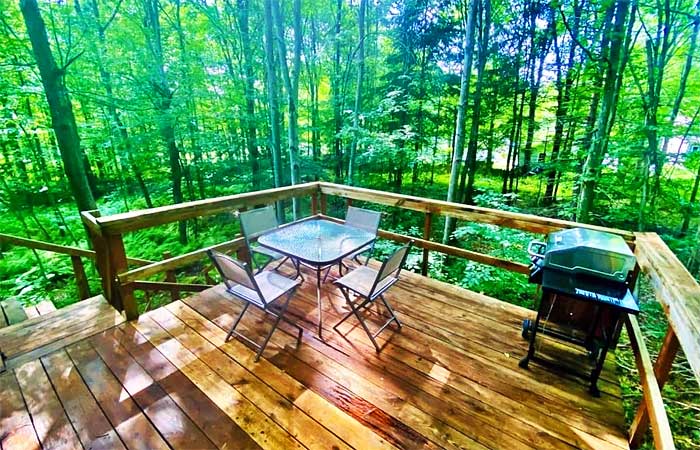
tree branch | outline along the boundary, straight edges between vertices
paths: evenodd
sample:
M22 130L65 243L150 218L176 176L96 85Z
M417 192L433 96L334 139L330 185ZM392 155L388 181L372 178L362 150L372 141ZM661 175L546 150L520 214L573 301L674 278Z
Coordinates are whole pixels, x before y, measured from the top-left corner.
M100 32L103 34L116 17L123 0L118 0L118 1L110 17L105 23L104 25L100 26Z
M585 52L591 61L597 62L601 61L608 62L607 59L599 56L595 56L591 51L580 42L571 29L564 13L562 6L560 5L558 9L562 18L562 21L569 35L574 43Z

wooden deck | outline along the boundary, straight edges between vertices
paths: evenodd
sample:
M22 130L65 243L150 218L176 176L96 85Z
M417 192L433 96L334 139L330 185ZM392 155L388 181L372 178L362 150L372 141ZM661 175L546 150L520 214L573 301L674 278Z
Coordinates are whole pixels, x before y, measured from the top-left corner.
M308 279L290 305L291 318L305 327L303 341L297 349L291 328L282 324L259 363L253 363L254 352L237 339L224 343L225 334L240 306L226 297L221 285L143 315L136 321L117 325L0 374L0 433L2 449L27 448L88 448L277 449L304 448L519 449L627 449L619 387L611 358L599 384L603 394L598 400L589 396L585 382L553 373L532 363L527 372L516 365L527 349L520 335L520 321L532 312L468 291L405 272L400 282L387 296L405 325L401 332L387 331L379 337L386 344L379 355L352 319L342 327L343 337L331 328L346 308L329 283L324 294L325 342L316 338L316 305L314 284ZM260 332L269 325L253 313L240 324L244 331ZM575 351L546 341L553 358L577 360Z

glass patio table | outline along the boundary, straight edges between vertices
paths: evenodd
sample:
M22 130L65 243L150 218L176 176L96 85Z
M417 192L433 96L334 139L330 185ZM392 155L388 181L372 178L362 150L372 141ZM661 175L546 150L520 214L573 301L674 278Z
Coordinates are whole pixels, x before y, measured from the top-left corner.
M280 253L315 269L316 273L316 288L318 307L318 335L322 339L321 271L335 264L340 264L343 259L370 244L376 239L376 235L361 229L323 219L312 219L298 222L276 229L262 235L257 239L260 245Z

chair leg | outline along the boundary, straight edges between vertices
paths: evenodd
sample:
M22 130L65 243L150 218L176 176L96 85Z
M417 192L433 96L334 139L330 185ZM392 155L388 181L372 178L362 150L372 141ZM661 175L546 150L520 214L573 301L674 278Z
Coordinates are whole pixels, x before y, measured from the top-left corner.
M250 305L250 303L246 303L242 310L234 322L232 326L225 339L225 341L228 341L231 337L235 331L236 328Z
M265 312L271 315L276 318L275 322L274 322L272 327L266 336L263 342L260 346L255 358L255 362L259 361L260 357L264 351L272 335L276 329L279 323L286 311L291 299L295 292L295 290L291 290L287 296L287 299L281 308L279 314L276 314L266 309Z
M301 264L298 260L291 258L290 259L296 271L296 275L295 278L300 278L302 283L306 281L305 280L301 272Z
M353 314L358 320L360 324L368 336L375 348L378 353L381 350L375 339L373 335L359 313L359 310L363 308L368 302L369 304L369 299L366 299L360 306L356 307L350 299L349 295L345 289L341 289L345 297L349 307L351 308L351 312L342 319L334 327L337 332L337 327Z
M399 328L403 327L391 306L390 305L386 300L383 294L379 296L385 306L389 312L392 318L388 321L390 322L395 320Z

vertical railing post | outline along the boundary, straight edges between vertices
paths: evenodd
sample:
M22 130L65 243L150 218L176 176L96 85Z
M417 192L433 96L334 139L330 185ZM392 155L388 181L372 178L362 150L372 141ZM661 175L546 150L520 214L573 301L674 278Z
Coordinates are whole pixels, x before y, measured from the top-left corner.
M679 341L670 323L668 329L661 347L656 361L654 364L654 374L659 386L660 391L663 388L669 376L672 366L672 364L679 349ZM642 444L650 423L649 412L646 406L646 402L642 399L629 430L629 443L631 448L637 448Z
M321 214L326 215L327 215L327 197L325 193L321 192L320 195L320 210Z
M91 242L92 247L95 252L95 258L94 265L100 277L103 294L109 303L116 308L117 305L114 302L111 295L112 289L112 280L110 276L110 262L106 240L102 233L99 223L95 220L100 216L100 210L93 210L89 211L85 211L80 215L84 224Z
M318 214L319 212L318 192L315 192L311 197L311 212L314 216Z
M165 278L166 282L176 283L176 275L174 270L167 270ZM171 290L171 301L175 301L180 299L180 295L179 291ZM172 258L172 253L168 251L163 252L163 260L167 259Z
M83 263L80 256L76 255L72 255L70 256L75 279L79 297L81 301L82 300L89 298L90 294L88 282Z
M118 274L128 271L128 267L123 239L121 234L112 234L105 237L109 258L109 275L111 283L111 290L112 304L118 307L125 312L127 320L132 320L138 318L138 309L136 300L131 283L121 284L117 278Z
M424 231L423 236L424 240L429 241L431 237L432 219L433 215L432 212L426 212L424 222ZM426 277L428 273L429 259L429 251L424 248L422 253L422 257L421 274Z

